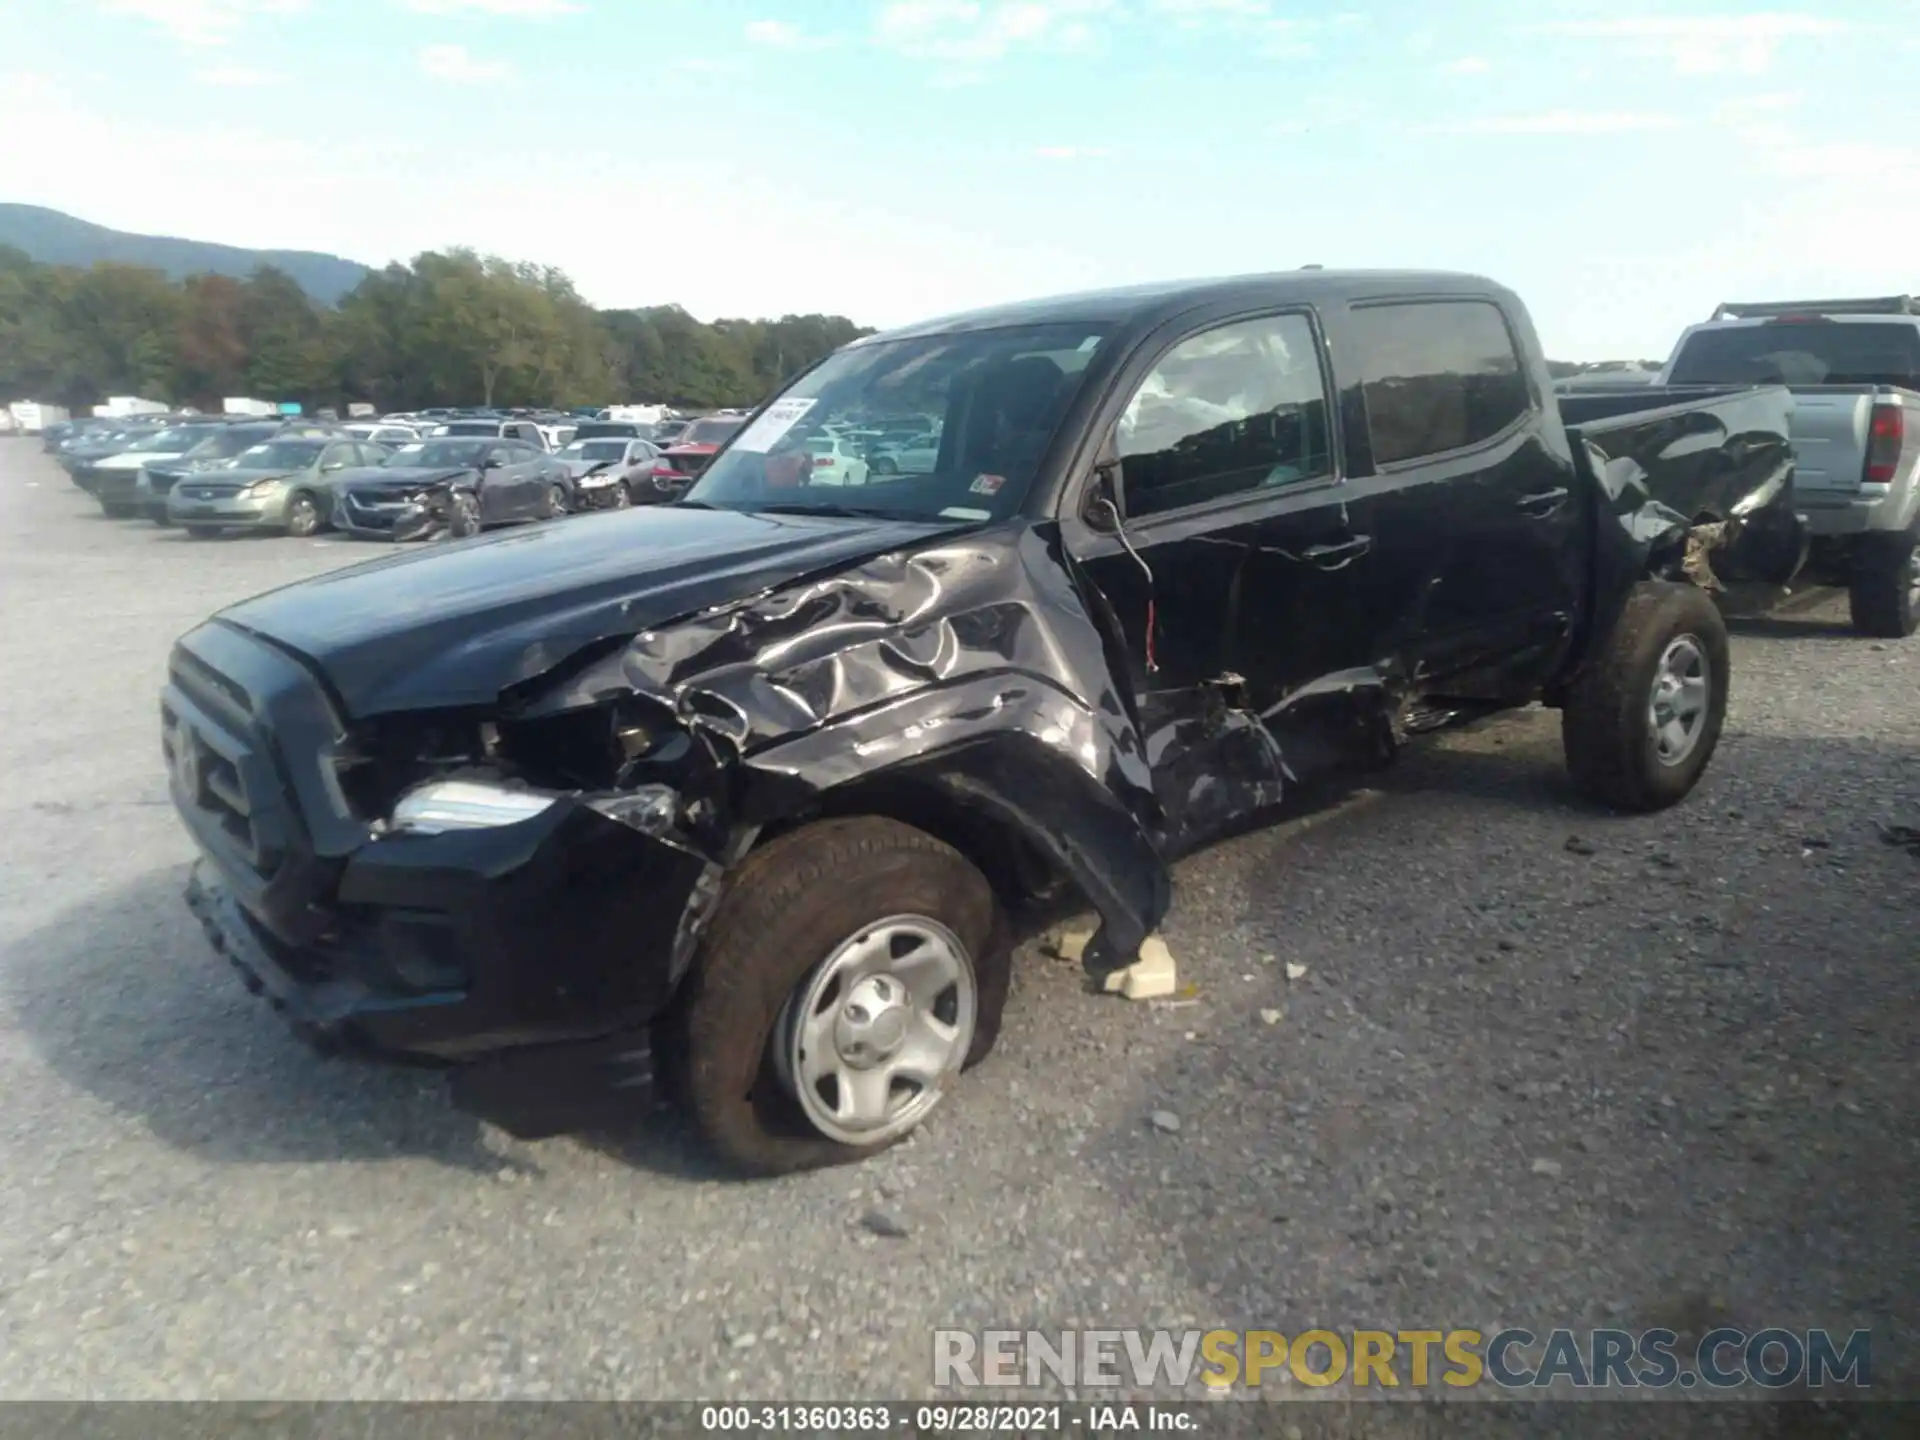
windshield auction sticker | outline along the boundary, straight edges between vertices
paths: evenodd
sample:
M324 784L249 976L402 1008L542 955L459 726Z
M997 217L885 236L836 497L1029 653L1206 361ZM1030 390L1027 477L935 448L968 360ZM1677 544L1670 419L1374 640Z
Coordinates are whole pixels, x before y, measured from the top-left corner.
M744 452L765 453L811 410L817 401L812 398L795 398L775 401L734 441L733 448Z

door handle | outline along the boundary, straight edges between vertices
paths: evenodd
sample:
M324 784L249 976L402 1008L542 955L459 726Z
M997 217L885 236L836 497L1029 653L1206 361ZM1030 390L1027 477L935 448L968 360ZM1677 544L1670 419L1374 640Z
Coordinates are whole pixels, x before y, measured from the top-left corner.
M1372 541L1370 536L1357 536L1341 542L1312 546L1303 551L1298 558L1327 570L1337 570L1371 550Z
M1568 497L1569 491L1563 487L1521 497L1516 506L1532 518L1545 518L1558 510Z

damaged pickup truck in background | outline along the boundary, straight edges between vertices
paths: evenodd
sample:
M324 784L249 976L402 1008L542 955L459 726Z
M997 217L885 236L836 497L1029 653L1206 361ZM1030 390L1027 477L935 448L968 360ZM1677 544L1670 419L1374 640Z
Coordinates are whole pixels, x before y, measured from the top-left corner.
M1714 753L1728 697L1728 643L1717 610L1689 577L1699 514L1721 514L1716 540L1793 514L1783 407L1765 391L1651 402L1565 425L1527 312L1510 292L1474 276L1319 271L1077 296L956 317L853 342L754 414L678 502L383 558L236 604L178 641L160 707L172 795L200 850L187 897L216 948L310 1040L451 1067L456 1101L526 1136L640 1111L656 1083L688 1106L710 1144L742 1170L771 1173L859 1158L908 1134L994 1041L1009 988L1011 914L1038 895L1069 896L1100 919L1085 962L1098 975L1127 966L1169 908L1172 859L1323 781L1382 764L1413 735L1537 701L1559 708L1570 771L1585 793L1620 810L1651 811L1684 798ZM854 485L815 474L821 439L915 414L941 435L918 466Z

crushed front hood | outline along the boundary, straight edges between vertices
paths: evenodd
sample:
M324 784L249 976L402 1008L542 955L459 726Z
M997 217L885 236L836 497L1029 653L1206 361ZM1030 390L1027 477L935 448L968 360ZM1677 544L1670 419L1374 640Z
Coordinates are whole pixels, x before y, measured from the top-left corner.
M318 669L353 719L403 710L493 703L504 688L544 673L596 639L638 633L666 621L749 596L799 577L923 541L950 527L655 506L497 533L441 549L403 552L265 593L221 612L217 618L305 657Z

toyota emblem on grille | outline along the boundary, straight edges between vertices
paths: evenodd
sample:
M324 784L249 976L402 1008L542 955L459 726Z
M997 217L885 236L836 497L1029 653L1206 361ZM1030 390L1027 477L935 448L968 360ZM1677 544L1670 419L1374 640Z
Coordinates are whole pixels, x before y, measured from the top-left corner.
M174 780L185 797L196 804L201 797L201 775L197 741L190 732L183 728L177 732L172 767Z

